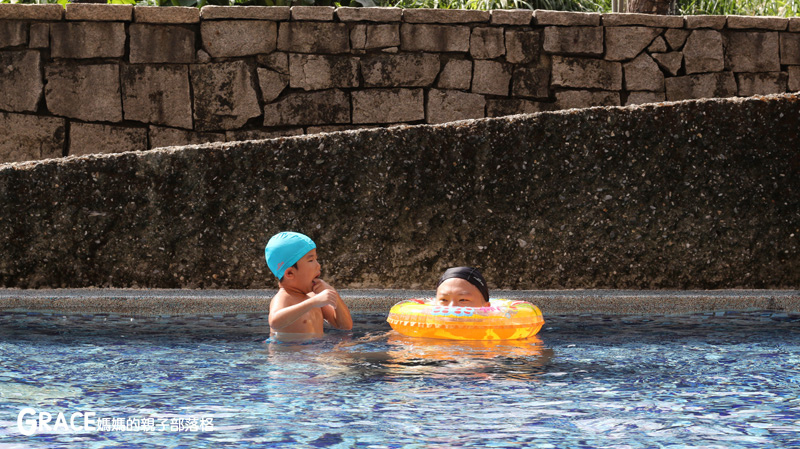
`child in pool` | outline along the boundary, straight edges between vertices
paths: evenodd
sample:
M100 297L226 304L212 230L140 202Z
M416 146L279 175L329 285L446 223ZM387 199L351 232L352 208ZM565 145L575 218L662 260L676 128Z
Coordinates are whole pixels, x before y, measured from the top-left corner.
M315 243L307 236L294 232L281 232L270 239L265 249L265 257L269 268L279 280L279 291L273 298L270 306L269 321L271 336L280 340L294 340L321 336L323 332L323 322L326 321L335 328L346 330L352 329L352 321L349 310L335 289L319 277L321 273L321 267L317 259Z
M439 280L437 284L435 304L443 306L478 307L489 307L489 294L487 284L481 273L477 268L469 267L454 267L446 270Z

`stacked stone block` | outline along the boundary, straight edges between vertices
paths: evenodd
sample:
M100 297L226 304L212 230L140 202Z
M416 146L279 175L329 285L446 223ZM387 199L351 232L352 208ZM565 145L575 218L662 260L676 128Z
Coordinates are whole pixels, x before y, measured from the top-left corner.
M529 11L403 10L395 8L253 7L158 8L123 5L0 5L0 163L90 153L116 152L215 141L268 138L367 127L441 122L579 107L625 105L696 98L758 95L800 90L800 19L724 16L666 16Z

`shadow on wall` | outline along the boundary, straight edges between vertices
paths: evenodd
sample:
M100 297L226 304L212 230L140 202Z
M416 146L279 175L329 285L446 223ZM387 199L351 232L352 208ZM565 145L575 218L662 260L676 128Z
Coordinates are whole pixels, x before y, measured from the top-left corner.
M302 231L317 241L325 275L336 287L430 288L444 268L454 265L480 266L493 288L537 289L558 288L797 288L800 284L798 241L800 234L800 126L800 95L787 94L778 96L692 101L632 107L591 108L431 125L411 126L166 149L149 152L80 157L0 166L0 279L4 287L69 287L270 288L276 285L263 260L263 248L270 235L282 230Z

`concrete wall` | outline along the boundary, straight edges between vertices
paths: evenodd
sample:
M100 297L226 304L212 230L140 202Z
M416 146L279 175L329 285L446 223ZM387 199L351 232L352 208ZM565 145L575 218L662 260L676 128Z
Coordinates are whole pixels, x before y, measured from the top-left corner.
M255 7L156 8L121 5L33 5L1 4L0 9L0 162L31 160L89 153L107 153L213 141L253 139L402 123L431 123L597 105L619 105L697 98L741 96L800 91L800 19L724 16L660 16L629 14L593 14L519 10L503 11L400 10L395 8Z
M276 285L263 260L263 247L271 235L284 229L305 232L318 242L325 276L338 287L429 288L447 266L467 264L481 267L493 288L800 288L800 94L778 96L704 100L641 106L592 108L432 125L408 126L107 155L94 155L0 165L0 285L7 287L181 287L270 288Z

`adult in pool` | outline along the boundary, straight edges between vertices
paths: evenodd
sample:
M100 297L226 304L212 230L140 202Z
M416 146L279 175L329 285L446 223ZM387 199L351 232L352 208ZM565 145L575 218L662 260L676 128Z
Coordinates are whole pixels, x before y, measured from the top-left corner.
M476 307L489 307L489 293L486 281L478 268L468 267L454 267L448 269L443 273L438 282L436 292L436 298L434 304L445 306Z
M441 276L437 284L435 300L426 302L431 306L436 305L444 306L467 307L473 308L490 307L488 286L480 270L473 267L453 267L446 270ZM388 336L392 335L392 331L384 333L367 335L356 342L342 344L342 346L350 346L354 344L384 339Z
M279 280L279 291L273 298L270 306L269 323L271 330L271 337L281 340L296 340L322 336L324 320L335 328L346 330L352 329L352 320L349 310L335 289L320 278L321 267L317 259L316 244L307 236L294 232L281 232L270 239L265 249L265 257L269 268Z
M441 277L436 290L436 298L432 301L410 299L399 302L390 309L387 320L394 330L405 336L457 340L511 340L524 339L535 335L544 323L540 310L535 306L525 301L496 298L489 302L489 293L486 282L478 269L471 267L455 267L447 270Z

